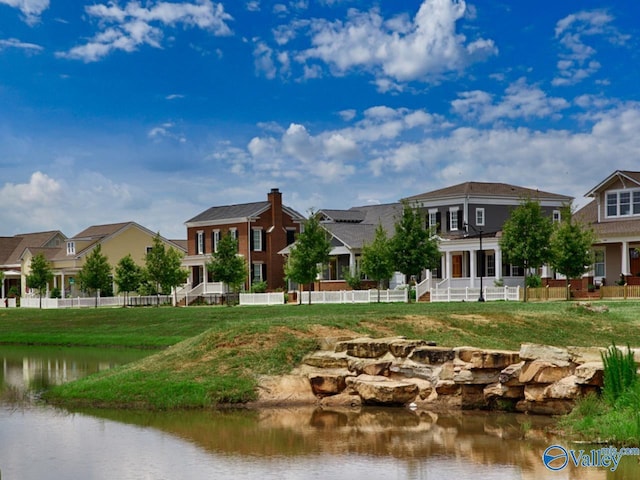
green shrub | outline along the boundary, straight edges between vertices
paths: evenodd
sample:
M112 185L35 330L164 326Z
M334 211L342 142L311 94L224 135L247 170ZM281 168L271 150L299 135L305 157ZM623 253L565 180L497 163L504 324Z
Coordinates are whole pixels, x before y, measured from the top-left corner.
M267 282L265 281L259 281L261 282L256 282L251 285L250 292L253 293L265 293L267 289Z
M603 395L606 401L612 405L626 393L630 392L637 380L637 367L635 362L633 353L628 345L625 354L614 344L601 354L604 368L603 391Z
M527 287L532 288L538 288L542 286L542 282L541 277L536 275L532 275L532 276L527 277L526 284Z

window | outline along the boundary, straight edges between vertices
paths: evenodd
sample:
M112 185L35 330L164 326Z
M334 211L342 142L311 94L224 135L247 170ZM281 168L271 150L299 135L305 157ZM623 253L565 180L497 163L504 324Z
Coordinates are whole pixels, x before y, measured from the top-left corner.
M266 278L266 265L262 263L252 263L252 283L263 282Z
M606 217L612 217L621 216L640 215L640 189L634 189L632 190L628 190L607 192L606 197Z
M450 228L449 229L450 231L454 231L459 229L459 218L458 212L459 214L459 208L457 207L451 207L449 211L449 217L450 219L449 224Z
M260 228L253 228L251 234L252 232L251 242L252 250L255 251L263 251L263 230Z
M496 276L495 275L495 254L491 253L490 253L486 255L487 275L487 276L492 277Z
M286 233L286 239L287 245L293 244L295 241L295 236L296 232L295 229L289 228L287 228Z
M204 253L204 232L202 231L198 231L196 237L196 253L200 255Z
M69 242L67 242L67 255L71 255L75 254L75 242L71 241Z
M485 209L483 208L476 208L476 225L479 226L484 226L485 224Z
M229 234L236 242L237 249L239 252L239 243L238 239L237 228L233 227L229 229Z
M560 210L553 210L552 215L553 224L554 223L559 223L561 220L561 214Z
M605 277L605 250L594 250L594 277Z
M431 229L436 229L438 224L438 218L437 220L438 213L437 209L430 209L428 212L428 228Z
M214 253L218 251L218 246L220 239L220 230L216 230L212 231L212 253Z
M145 248L145 252L147 255L151 252L153 247L151 246L146 246Z

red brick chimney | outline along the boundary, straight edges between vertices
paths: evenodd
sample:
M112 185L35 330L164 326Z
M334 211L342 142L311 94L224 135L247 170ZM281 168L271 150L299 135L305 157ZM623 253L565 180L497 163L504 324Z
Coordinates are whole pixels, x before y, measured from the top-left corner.
M282 228L282 214L282 194L278 188L272 188L268 196L268 200L271 205L272 227L280 229Z

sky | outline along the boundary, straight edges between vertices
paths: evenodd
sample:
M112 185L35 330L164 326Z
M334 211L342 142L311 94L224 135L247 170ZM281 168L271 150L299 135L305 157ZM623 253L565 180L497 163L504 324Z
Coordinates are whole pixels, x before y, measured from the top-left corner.
M91 225L134 221L169 238L186 238L186 221L211 206L264 201L271 188L280 188L284 203L306 216L311 209L342 209L387 202L467 181L501 182L573 196L577 208L589 201L583 195L616 170L640 170L640 3L634 0L528 1L484 0L324 0L126 1L0 0L0 236L57 229L70 237Z

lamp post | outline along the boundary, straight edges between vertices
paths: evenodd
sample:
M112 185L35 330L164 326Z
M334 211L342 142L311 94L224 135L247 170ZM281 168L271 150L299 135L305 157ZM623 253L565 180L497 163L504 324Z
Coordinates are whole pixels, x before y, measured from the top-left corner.
M480 295L477 302L484 302L485 300L483 293L483 287L484 265L484 256L482 240L483 231L482 229L478 229L469 223L465 223L464 225L467 231L469 227L479 236L480 258Z

